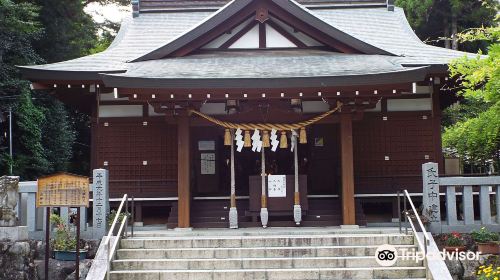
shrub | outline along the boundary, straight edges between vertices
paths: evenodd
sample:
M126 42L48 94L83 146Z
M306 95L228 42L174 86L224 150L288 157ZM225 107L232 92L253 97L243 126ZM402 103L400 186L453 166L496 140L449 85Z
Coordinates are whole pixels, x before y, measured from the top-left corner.
M485 243L497 241L499 240L499 234L495 232L492 232L487 229L484 227L477 231L472 231L471 235L474 241L478 243Z

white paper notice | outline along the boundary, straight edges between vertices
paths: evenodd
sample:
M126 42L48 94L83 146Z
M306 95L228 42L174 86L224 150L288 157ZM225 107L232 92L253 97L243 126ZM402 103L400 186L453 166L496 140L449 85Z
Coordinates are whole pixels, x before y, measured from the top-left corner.
M210 175L215 174L215 154L213 153L201 153L201 174L204 175Z
M268 197L286 197L286 176L284 175L268 175Z

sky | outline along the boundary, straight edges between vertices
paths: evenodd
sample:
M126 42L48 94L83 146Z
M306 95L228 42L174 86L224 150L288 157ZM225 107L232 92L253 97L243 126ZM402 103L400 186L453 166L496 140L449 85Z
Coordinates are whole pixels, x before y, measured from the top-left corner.
M131 9L130 5L125 7L112 4L103 6L96 3L92 3L85 7L85 12L89 14L93 17L96 22L101 23L106 19L115 22L121 22L123 18L131 14Z

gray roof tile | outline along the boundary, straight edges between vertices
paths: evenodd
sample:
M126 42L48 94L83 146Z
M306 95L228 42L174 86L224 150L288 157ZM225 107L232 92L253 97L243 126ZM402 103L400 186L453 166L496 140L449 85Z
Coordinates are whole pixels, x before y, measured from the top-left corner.
M261 55L254 54L272 65L285 59L288 63L300 62L305 66L302 70L296 67L281 68L277 67L267 69L266 71L274 71L276 75L302 75L310 75L313 69L306 66L321 63L323 69L331 69L330 74L339 74L358 71L360 65L364 60L364 66L368 71L373 70L383 71L407 65L440 65L449 63L451 59L466 55L466 53L430 46L421 42L413 32L405 18L403 10L398 8L394 11L389 11L385 8L375 8L337 9L311 9L309 12L336 28L369 44L391 53L400 55L391 59L392 66L387 63L387 58L348 55L342 56L334 53L327 59L345 60L351 57L346 65L329 66L319 61L307 63L304 58L313 60L316 56L305 50L296 51L297 58L270 57L271 51ZM190 11L178 12L146 13L134 18L130 16L123 21L120 31L112 45L104 52L68 61L44 65L20 67L30 69L58 71L92 72L96 73L110 71L140 71L144 64L128 62L154 50L190 30L213 13L208 11ZM253 63L248 64L254 66L247 66L236 61L248 60L248 56L240 57L233 55L223 58L219 55L217 60L211 60L205 56L194 56L183 59L175 59L163 60L153 63L163 65L173 65L177 68L191 74L194 58L201 58L210 63L238 65L242 70L251 67L258 67ZM172 74L169 69L157 69L162 75ZM216 74L211 71L210 66L203 69L208 76ZM314 75L322 75L324 70L317 70ZM237 73L246 74L246 71L235 71L227 75ZM379 67L367 62L382 63ZM259 71L249 71L257 75L261 75ZM35 74L26 78L37 79ZM352 70L345 68L352 66Z
M173 58L132 63L127 73L115 75L130 77L170 78L201 79L208 78L212 79L223 78L270 78L303 77L338 76L351 75L360 75L393 72L406 70L399 64L394 62L395 57L379 55L352 55L319 50L267 50L265 51L247 51L243 52L225 51L211 51L179 58Z

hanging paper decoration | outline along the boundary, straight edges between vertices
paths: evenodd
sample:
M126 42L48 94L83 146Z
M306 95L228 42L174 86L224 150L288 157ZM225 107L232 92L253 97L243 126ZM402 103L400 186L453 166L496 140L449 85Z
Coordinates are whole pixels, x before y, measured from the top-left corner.
M235 133L235 138L237 149L235 149L239 152L241 152L244 145L243 137L242 134L242 130L239 128L238 128Z
M287 140L287 136L285 131L282 131L281 134L280 144L280 148L286 148L288 147Z
M231 144L231 136L230 131L229 129L225 129L224 141L224 145L226 146L230 146Z
M276 129L272 129L271 132L271 138L270 136L271 144L271 149L274 153L275 152L280 142L277 139L277 133Z
M294 130L292 130L291 143L291 152L293 152L295 148L295 147L297 144L297 137L298 135L296 131Z
M262 140L264 149L265 148L269 148L270 146L270 142L269 133L266 129L264 132L263 130Z
M260 152L262 148L262 143L259 131L258 129L255 129L251 139L252 139L252 151L255 152L255 151Z
M247 130L245 130L244 139L244 147L251 147L251 141L250 132Z

